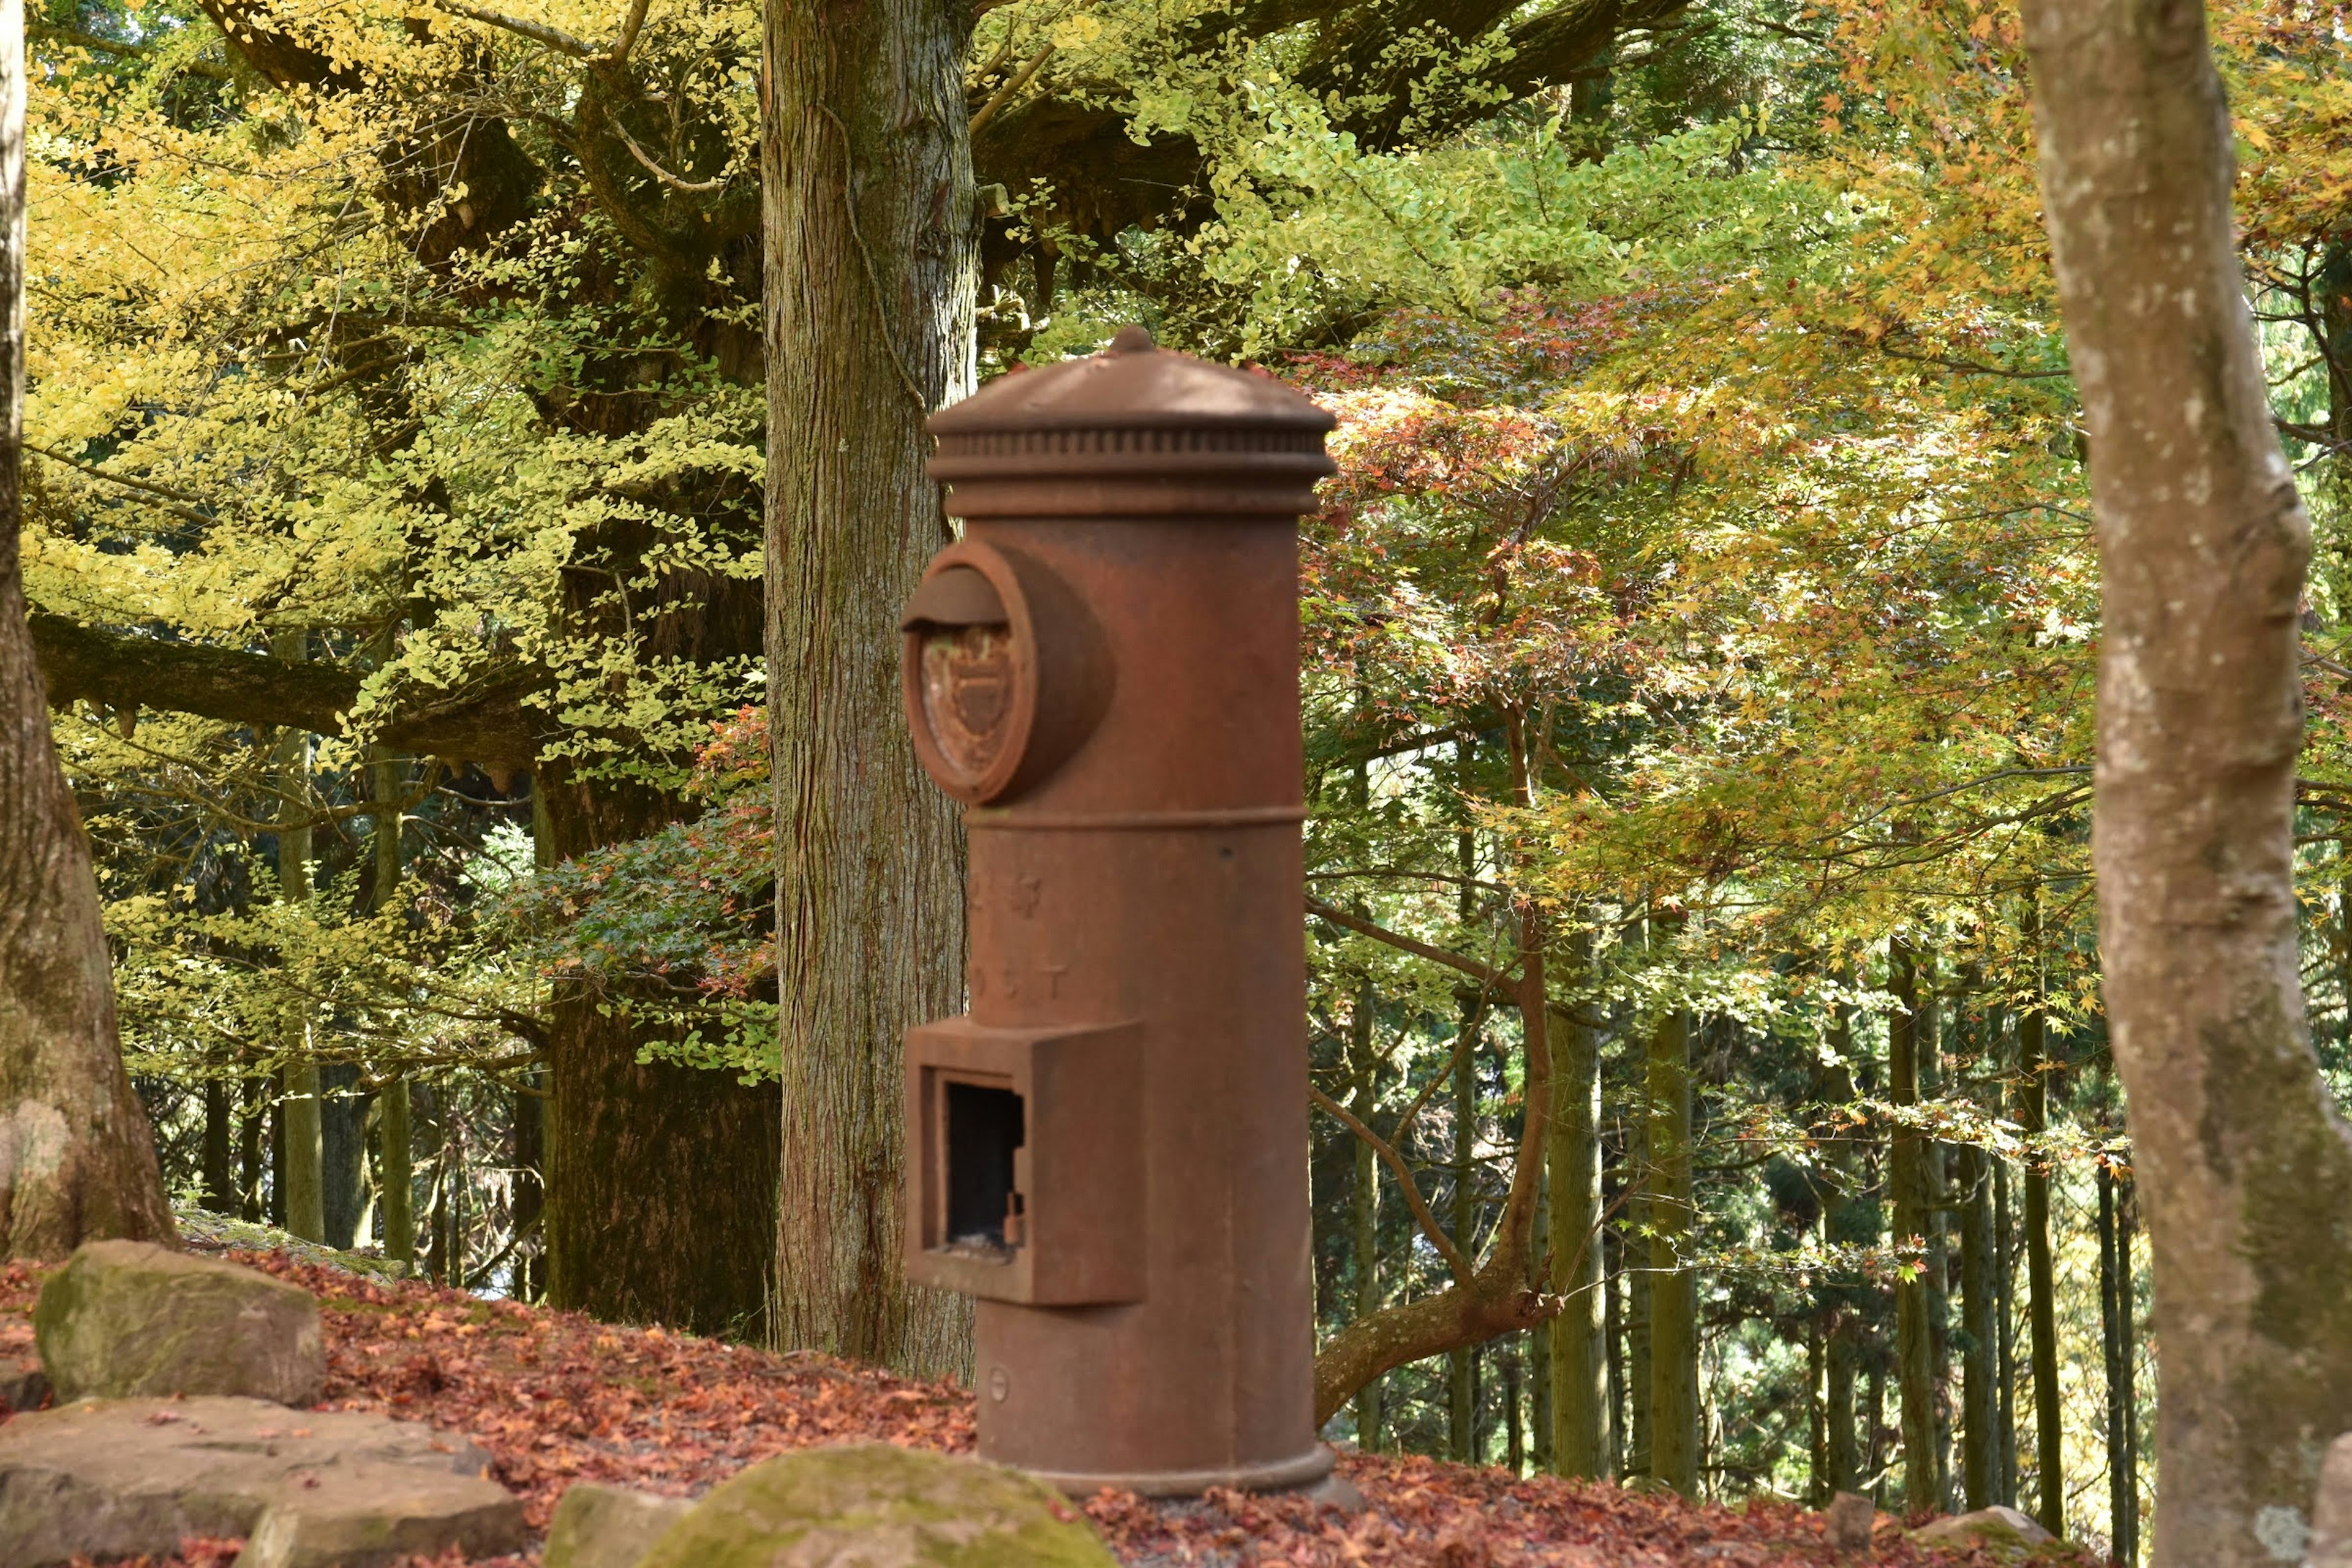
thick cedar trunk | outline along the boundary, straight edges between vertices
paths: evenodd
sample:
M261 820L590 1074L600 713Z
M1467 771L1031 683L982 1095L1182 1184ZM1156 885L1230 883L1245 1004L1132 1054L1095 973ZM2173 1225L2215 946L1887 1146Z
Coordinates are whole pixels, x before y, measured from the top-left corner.
M970 1357L970 1302L905 1284L902 1260L901 1036L910 1026L957 1012L962 998L962 842L950 802L919 773L899 711L898 614L927 560L946 540L938 489L925 474L924 416L972 390L977 233L963 81L966 11L943 0L814 1L767 8L763 168L768 388L768 655L778 830L778 936L783 1159L777 1227L778 1340L934 1375L962 1374Z
M627 1017L604 1016L596 995L569 985L555 994L549 1027L545 1142L549 1300L611 1321L656 1321L709 1332L752 1338L761 1327L768 1300L777 1165L775 1086L743 1087L731 1073L637 1060L640 1039ZM541 766L533 788L543 794L549 851L560 859L651 832L673 816L673 802L625 785L583 784L552 763Z
M1549 1142L1551 1290L1567 1303L1549 1327L1550 1455L1552 1470L1565 1476L1601 1479L1612 1471L1602 1278L1601 1118L1601 1037L1591 1025L1557 1010L1551 1016L1553 1117Z
M22 440L25 249L24 123L26 95L22 0L0 0L0 1258L60 1258L87 1238L113 1237L172 1241L173 1231L147 1121L121 1062L111 977L88 841L52 742L45 686L30 641L20 566L19 464Z
M1687 1261L1693 1241L1692 1096L1688 1014L1677 1009L1662 1016L1652 1027L1646 1061L1651 1185L1645 1205L1652 1231L1649 1342L1650 1475L1686 1497L1696 1497L1701 1457L1696 1274Z
M2094 835L2105 995L2115 1058L2128 1089L2137 1177L2147 1216L2164 1349L2158 1370L2160 1500L2152 1560L2164 1568L2236 1568L2298 1555L2323 1454L2352 1412L2352 1140L2316 1070L2298 984L2292 790L2302 731L2297 623L2311 531L2274 432L2232 230L2232 134L2205 36L2203 7L2190 0L2030 0L2025 8L2047 213L2071 353L2088 427L2104 596Z
M1896 1362L1900 1391L1905 1475L1904 1500L1908 1511L1931 1511L1940 1507L1930 1292L1927 1260L1895 1281ZM1889 1097L1898 1108L1916 1108L1920 1100L1919 1048L1923 1020L1913 953L1907 943L1898 937L1888 943L1889 986L1897 1005L1889 1017ZM1894 1239L1899 1247L1924 1247L1927 1233L1929 1199L1925 1139L1917 1131L1898 1121L1890 1135L1889 1167Z

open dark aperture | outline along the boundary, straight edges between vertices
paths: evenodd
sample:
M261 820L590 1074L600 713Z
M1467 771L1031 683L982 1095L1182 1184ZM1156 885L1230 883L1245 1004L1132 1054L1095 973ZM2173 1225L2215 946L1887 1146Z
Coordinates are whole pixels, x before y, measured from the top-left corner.
M948 1167L946 1241L951 1246L980 1246L1008 1250L1019 1238L1006 1236L1006 1218L1014 1198L1014 1152L1025 1142L1024 1110L1021 1097L1013 1090L951 1080L944 1086Z

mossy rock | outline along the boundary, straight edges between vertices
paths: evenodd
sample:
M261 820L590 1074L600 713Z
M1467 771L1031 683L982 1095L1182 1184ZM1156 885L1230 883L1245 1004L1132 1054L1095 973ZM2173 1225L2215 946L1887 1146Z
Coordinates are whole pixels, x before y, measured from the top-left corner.
M2011 1508L1997 1505L1979 1510L1938 1520L1911 1532L1911 1539L1918 1544L1960 1551L1982 1551L1999 1562L2018 1563L2055 1544L2053 1536L2035 1520Z
M326 1373L320 1306L307 1291L248 1268L142 1242L87 1242L43 1284L33 1315L38 1354L60 1400L182 1394L256 1397L298 1407L318 1402Z
M817 1448L779 1456L747 1469L713 1492L662 1536L637 1568L1116 1568L1116 1562L1087 1522L1060 1494L1017 1472L963 1459L877 1444Z

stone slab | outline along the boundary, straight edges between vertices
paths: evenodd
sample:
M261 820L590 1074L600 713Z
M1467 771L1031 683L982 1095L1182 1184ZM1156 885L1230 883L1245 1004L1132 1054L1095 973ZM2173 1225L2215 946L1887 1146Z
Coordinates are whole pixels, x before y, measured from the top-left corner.
M402 1471L434 1474L464 1486L436 1493L463 1513L515 1500L487 1476L489 1457L469 1440L421 1425L363 1413L298 1412L255 1398L204 1397L180 1400L88 1400L13 1418L0 1426L0 1563L20 1568L66 1562L78 1552L98 1557L170 1553L184 1536L249 1536L281 1500L300 1510L385 1491Z

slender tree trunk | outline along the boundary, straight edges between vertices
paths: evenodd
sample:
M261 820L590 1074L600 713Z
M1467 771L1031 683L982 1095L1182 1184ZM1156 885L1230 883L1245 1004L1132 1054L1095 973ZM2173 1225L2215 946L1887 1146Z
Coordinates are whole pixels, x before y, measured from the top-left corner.
M1354 1279L1353 1316L1366 1320L1381 1307L1379 1259L1379 1168L1377 1153L1370 1143L1360 1138L1351 1140L1353 1159L1350 1201L1350 1241ZM1350 1037L1352 1066L1357 1076L1354 1113L1368 1127L1375 1125L1379 1094L1377 1062L1373 1054L1374 994L1368 983L1359 988ZM1359 1448L1377 1452L1382 1442L1384 1377L1373 1377L1356 1394L1354 1410Z
M382 1166L383 1247L386 1258L412 1268L415 1262L415 1236L410 1081L404 1077L390 1080L381 1091L379 1120Z
M1653 1345L1652 1324L1656 1292L1647 1243L1636 1241L1627 1244L1625 1271L1626 1284L1625 1327L1627 1395L1631 1414L1628 1453L1624 1475L1654 1479L1656 1471L1654 1449ZM1636 1214L1646 1219L1646 1199L1637 1201Z
M28 630L20 562L25 274L25 110L26 94L22 0L0 0L0 1258L62 1258L86 1238L174 1239L147 1119L121 1065L108 946L103 934L89 846L53 743L46 690Z
M1505 1466L1515 1477L1526 1474L1525 1430L1521 1403L1525 1380L1521 1352L1525 1336L1515 1335L1502 1344L1501 1358L1503 1377L1502 1402L1506 1426Z
M1640 1402L1633 1397L1633 1385L1628 1367L1628 1321L1631 1315L1626 1300L1630 1286L1624 1261L1624 1244L1614 1228L1605 1233L1604 1264L1608 1270L1601 1288L1605 1298L1604 1327L1608 1342L1608 1373L1612 1473L1622 1478L1642 1473L1636 1467L1632 1434L1636 1416L1632 1407Z
M2087 423L2104 596L2094 833L2105 997L2115 1058L2128 1090L2136 1165L2154 1247L2157 1307L2168 1332L2158 1370L2160 1500L2152 1560L2162 1568L2250 1568L2300 1552L2324 1453L2352 1409L2352 1133L2331 1101L2310 1047L2299 986L2293 810L2302 711L2298 624L2311 532L2275 434L2233 230L2231 130L2205 36L2204 8L2189 0L2030 0L2025 6L2044 196L2068 339Z
M1937 1482L1935 1378L1927 1264L1925 1258L1895 1281L1896 1356L1901 1401L1905 1475L1904 1503L1909 1512L1933 1511L1942 1504ZM1888 1021L1890 1098L1898 1109L1915 1108L1920 1103L1919 1058L1921 1013L1913 952L1899 936L1888 943L1889 988L1896 1001ZM1889 1163L1894 1236L1898 1247L1925 1247L1929 1202L1925 1141L1916 1130L1898 1121L1890 1135Z
M1698 1496L1700 1453L1696 1277L1688 1260L1694 1229L1691 1066L1688 1015L1678 1008L1662 1016L1652 1029L1647 1058L1652 1191L1649 1210L1653 1230L1650 1342L1651 1475L1689 1499Z
M234 1080L216 1075L206 1079L204 1085L205 1128L202 1153L202 1176L205 1208L216 1215L232 1215L236 1211L236 1199L234 1171Z
M2137 1373L2138 1353L2136 1276L2132 1242L2137 1226L2136 1188L2126 1176L2118 1185L2117 1235L2121 1395L2120 1424L2125 1476L2122 1490L2127 1505L2118 1516L2124 1533L2120 1552L2124 1563L2137 1564L2139 1555L2139 1454Z
M1998 1387L1998 1424L2000 1460L1998 1502L2015 1508L2018 1500L2019 1470L2016 1435L2015 1394L2017 1380L2014 1277L2015 1231L2011 1211L2009 1163L1997 1157L1992 1162L1997 1268Z
M260 1223L264 1217L264 1132L265 1112L262 1103L266 1081L260 1075L248 1073L240 1079L240 1147L239 1168L240 1195L238 1216L247 1223Z
M2037 1518L2054 1536L2064 1534L2064 1491L2063 1479L2063 1415L2059 1377L2054 1271L2051 1230L2050 1172L2039 1152L2030 1153L2023 1174L2025 1245L2030 1285L2030 1350L2036 1423ZM2046 1016L2040 1000L2039 906L2029 906L2026 934L2034 967L2035 999L2019 1016L2020 1125L2030 1137L2046 1131Z
M1824 1400L1826 1475L1822 1479L1825 1497L1857 1489L1862 1476L1863 1452L1857 1442L1856 1379L1871 1296L1868 1285L1845 1281L1821 1287L1818 1310L1826 1317ZM1836 1246L1868 1247L1879 1241L1877 1206L1866 1192L1867 1183L1850 1125L1833 1124L1825 1155L1829 1191L1822 1215L1823 1240ZM1841 1003L1832 1016L1829 1042L1831 1060L1823 1073L1823 1093L1831 1105L1850 1105L1855 1098L1851 1008Z
M2107 1390L2107 1556L2111 1563L2128 1563L2131 1546L2131 1518L2138 1510L2138 1499L2131 1496L2131 1440L2125 1411L2131 1395L2131 1375L2124 1363L2124 1307L2116 1302L2122 1284L2115 1267L2115 1171L2101 1161L2095 1181L2098 1184L2098 1352Z
M1948 1154L1942 1142L1926 1136L1921 1144L1927 1272L1936 1509L1949 1512L1954 1497L1951 1467L1953 1443L1951 1302L1954 1260L1947 1178ZM1942 1099L1942 1002L1935 984L1932 956L1923 957L1920 976L1923 986L1916 1039L1921 1101L1928 1104Z
M964 1373L970 1358L970 1302L905 1285L901 1261L901 1037L908 1026L957 1011L963 994L961 838L950 801L920 774L900 719L898 612L946 534L921 419L972 389L977 234L963 83L967 11L944 0L817 1L767 8L763 175L768 371L768 647L779 830L778 931L783 1134L776 1279L780 1341L936 1375Z
M308 1241L323 1243L327 1238L322 1164L321 1081L311 1038L310 1010L306 1002L291 1001L286 1006L283 1024L284 1137L281 1158L286 1229ZM308 819L312 737L289 730L280 736L278 782L280 814L277 839L277 868L280 897L289 905L308 908L312 895L310 870L312 832ZM279 656L299 660L306 635L297 632L278 639Z
M1457 1061L1453 1082L1453 1191L1451 1233L1465 1256L1475 1256L1478 1206L1475 1184L1475 1145L1477 1107L1475 1065L1478 1053L1475 1039L1457 1048ZM1448 1352L1448 1454L1458 1462L1475 1461L1476 1345L1464 1344ZM1479 1003L1475 997L1465 994L1461 1029L1465 1037L1473 1033ZM1467 904L1470 890L1465 886L1464 900Z
M406 1267L414 1267L415 1237L413 1184L413 1141L408 1079L395 1076L379 1088L378 1129L382 1195L380 1199L384 1256ZM372 754L369 774L371 798L375 806L372 847L371 911L379 912L395 904L403 868L400 795L406 764L377 747Z
M1808 1442L1807 1501L1816 1509L1825 1507L1834 1494L1825 1488L1830 1470L1827 1385L1828 1362L1828 1341L1825 1311L1817 1309L1808 1319L1806 1346Z
M1994 1222L1990 1158L1979 1146L1963 1145L1958 1150L1963 1311L1963 1480L1966 1506L1972 1511L2001 1501L2000 1410L1997 1395L2000 1302L1995 1281L1999 1266Z
M1613 1454L1602 1268L1601 1065L1600 1032L1580 1017L1556 1009L1550 1019L1554 1108L1549 1141L1551 1291L1566 1299L1566 1306L1549 1326L1552 1467L1559 1475L1599 1479L1611 1475ZM1591 965L1590 936L1579 937L1580 968Z

